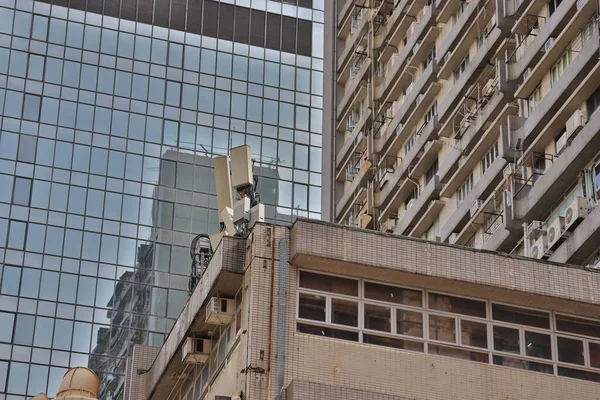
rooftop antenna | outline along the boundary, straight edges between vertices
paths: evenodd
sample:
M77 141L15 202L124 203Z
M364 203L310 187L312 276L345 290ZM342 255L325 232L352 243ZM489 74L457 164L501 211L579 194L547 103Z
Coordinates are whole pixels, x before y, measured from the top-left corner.
M206 269L212 256L223 236L246 236L256 222L264 222L265 211L264 206L260 201L260 196L257 191L258 175L252 173L255 160L251 158L251 149L247 144L230 149L231 158L226 155L213 157L216 182L217 203L220 226L220 232L212 235L200 234L193 239L190 248L190 256L192 260L189 284L189 291L192 292ZM236 190L237 198L234 203L232 189Z

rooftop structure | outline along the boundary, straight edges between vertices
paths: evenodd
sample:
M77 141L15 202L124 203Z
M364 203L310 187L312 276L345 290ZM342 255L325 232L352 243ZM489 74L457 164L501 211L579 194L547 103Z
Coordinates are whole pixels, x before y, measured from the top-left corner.
M600 299L595 288L600 287L600 273L584 268L386 234L315 221L297 220L291 228L258 222L246 238L224 236L206 270L161 349L138 345L129 359L125 395L127 400L240 399L392 399L396 400L445 399L596 399L600 385Z

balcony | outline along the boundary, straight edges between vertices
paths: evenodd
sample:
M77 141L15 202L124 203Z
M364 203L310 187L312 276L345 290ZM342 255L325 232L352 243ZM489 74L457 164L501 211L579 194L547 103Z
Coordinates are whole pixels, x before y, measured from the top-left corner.
M487 199L491 192L496 186L502 178L502 172L507 162L504 158L498 157L488 168L484 174L480 178L466 197L459 205L442 227L440 233L441 241L446 241L453 232L462 230L471 217L470 212L472 205L479 199Z
M495 120L490 123L482 117L479 121L469 127L465 134L460 140L458 149L453 149L444 159L441 163L438 173L441 182L446 184L441 194L442 197L449 197L456 191L469 175L476 164L485 154L495 139L497 139L503 129L503 125L509 115L513 115L518 113L518 107L512 104L507 104L502 110ZM460 161L464 151L468 155ZM484 132L483 127L490 124ZM501 98L502 94L497 96Z
M523 145L525 149L530 146L537 136L547 124L567 102L569 98L579 103L579 104L585 100L581 95L576 98L569 97L572 93L576 93L576 89L584 78L598 61L598 37L596 33L593 39L587 42L580 53L573 61L551 90L537 106L535 110L525 123Z
M385 82L375 89L375 98L380 99L382 103L395 99L405 90L405 81L399 79L404 73L409 72L405 66L408 58L412 55L419 40L435 22L436 9L429 7L420 20L414 27L412 34L403 48L395 57L391 66L385 73ZM382 62L381 57L379 62ZM412 72L414 74L414 67Z
M558 32L564 28L564 24L571 19L575 12L574 10L577 0L563 0L556 10L545 23L535 34L528 32L528 21L525 19L520 23L524 25L525 29L524 34L528 34L527 38L534 37L525 44L525 39L514 52L518 51L522 53L517 59L515 54L508 59L515 57L515 61L508 64L508 76L510 80L520 79L526 69L536 63L539 58L543 55L544 47L548 40ZM524 48L519 49L520 45ZM522 17L527 18L527 16Z
M350 106L355 103L362 100L367 95L366 84L363 80L371 64L371 58L366 58L363 62L360 68L349 87L345 91L340 102L337 107L337 111L338 121L344 122L351 107Z
M442 200L432 200L429 204L426 210L421 217L416 223L414 228L409 232L408 236L416 237L420 237L427 233L429 229L438 217L440 212L446 203Z
M411 167L409 167L409 176L414 179L416 179L425 174L433 164L437 161L439 152L443 146L443 142L436 140L431 140L424 146L422 154L417 162Z
M552 45L518 88L515 94L515 98L521 98L526 99L532 94L549 70L555 65L566 50L574 44L574 41L581 31L592 18L596 9L595 1L586 0L577 11L558 37L553 41ZM590 41L595 43L596 49L598 45L598 34L597 29L592 29L593 33L592 37ZM582 54L586 47L592 46L587 43L582 52ZM574 65L575 59L572 64L569 69Z
M471 24L468 23L475 13L478 11L480 2L481 4L485 0L472 0L466 7L462 14L458 19L440 46L437 53L437 61L440 66L445 62L444 59L449 51L453 51L455 46L461 39ZM439 13L438 22L447 23L449 20L455 13L459 7L460 1L448 1L446 5Z
M518 16L538 14L541 10L544 5L549 2L546 0L499 0L501 1L505 1L505 12L507 16Z
M346 38L351 34L352 28L352 23L353 15L363 9L367 4L369 0L346 0L342 7L340 7L340 11L337 19L338 23L337 31L338 33L338 38L342 40Z
M369 21L368 19L372 13L369 9L368 11L363 11L363 15L357 28L351 36L349 40L346 41L342 52L337 60L337 73L340 78L345 78L347 74L354 54L357 53L367 53L367 40L368 33L365 29L368 25ZM344 79L338 79L339 82L343 82ZM362 51L358 48L362 46Z
M566 263L582 265L598 251L598 243L600 243L600 207L596 206L591 211L572 233L554 252L548 260L562 263Z
M409 167L411 166L425 145L427 143L436 135L439 127L436 117L427 124L423 126L420 130L415 133L418 137L410 150L399 165L395 169L387 184L380 192L378 196L379 204L385 204L389 198L398 188L399 181L407 176Z
M367 109L362 118L358 122L348 137L344 140L343 144L340 149L337 153L336 158L336 169L340 169L343 165L347 163L348 159L351 154L351 151L355 146L360 133L362 132L366 122L370 119L371 115L371 110Z
M403 235L407 233L408 230L413 228L415 224L422 215L426 208L432 200L435 200L439 198L439 193L441 188L441 184L436 174L423 189L416 199L412 200L412 204L399 219L394 233Z
M365 187L367 182L373 177L373 172L372 163L368 160L363 160L363 162L348 188L344 192L340 201L336 204L335 211L336 219L340 220L343 218L356 198L358 193Z
M500 43L500 40L503 35L499 28L494 28L484 42L482 46L478 51L465 70L446 95L440 104L439 111L439 117L441 122L445 122L449 117L450 113L461 99L459 95L471 84L477 79L484 68L489 65L491 56Z
M399 109L385 131L382 133L382 137L378 138L376 145L376 152L384 151L388 154L393 154L388 148L392 142L396 143L395 148L396 152L411 131L410 129L404 129L413 109L421 109L424 113L426 108L441 89L440 83L433 82L437 68L432 62L419 78L416 83L413 83L413 87L410 92L406 94ZM418 122L414 120L413 124ZM416 105L417 99L419 100Z
M530 220L538 220L563 196L565 188L569 187L577 178L580 173L596 156L600 147L600 112L595 112L583 128L566 148L562 152L559 157L554 159L554 163L548 168L542 176L538 178L525 197L515 201L515 218Z

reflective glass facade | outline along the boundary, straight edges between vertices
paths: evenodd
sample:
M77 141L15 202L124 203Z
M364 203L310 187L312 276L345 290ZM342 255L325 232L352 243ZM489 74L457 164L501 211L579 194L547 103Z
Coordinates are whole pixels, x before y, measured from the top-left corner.
M125 359L132 343L161 344L186 300L189 270L189 242L198 233L214 233L219 229L211 158L243 143L251 145L260 179L258 189L269 221L290 222L296 215L321 218L321 170L323 19L324 0L273 1L241 0L103 1L63 0L52 3L24 0L0 0L0 400L21 399L45 391L52 397L67 367L87 364L101 376L104 399L122 399Z

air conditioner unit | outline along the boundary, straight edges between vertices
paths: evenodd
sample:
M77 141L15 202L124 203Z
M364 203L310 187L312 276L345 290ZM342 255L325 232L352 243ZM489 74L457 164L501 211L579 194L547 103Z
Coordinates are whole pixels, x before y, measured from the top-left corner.
M574 112L574 113L569 119L566 124L566 140L569 141L581 130L584 124L583 117L583 112L579 109Z
M551 48L553 44L553 38L549 38L544 45L544 50L547 54Z
M550 223L547 233L548 239L548 246L550 250L557 246L564 232L565 228L565 217L560 216Z
M565 133L564 133L557 139L556 144L556 154L559 155L563 151L567 144L567 136L569 136Z
M394 218L388 218L388 219L384 221L381 225L380 229L385 232L389 233L393 233L396 227L398 219Z
M531 245L529 253L530 257L537 259L541 259L547 251L548 250L547 237L546 235L542 235Z
M472 203L472 204L470 208L470 217L473 218L475 214L483 204L483 200L477 199Z
M455 244L458 239L459 234L455 232L450 235L448 240L450 244Z
M206 322L216 325L224 325L229 323L233 320L234 316L235 308L235 302L233 299L229 299L216 297L212 297L209 301L206 310Z
M573 230L584 217L588 214L589 210L589 202L587 198L583 197L576 197L567 207L565 214L565 230Z
M212 347L212 341L208 339L196 337L188 337L186 340L182 349L182 361L187 364L204 364L208 361Z
M531 238L532 236L537 234L540 233L545 233L544 225L545 225L543 221L537 221L535 220L530 223L529 224L527 228L527 238Z
M358 222L359 228L366 229L372 220L372 219L371 215L365 213L361 213L358 218Z

